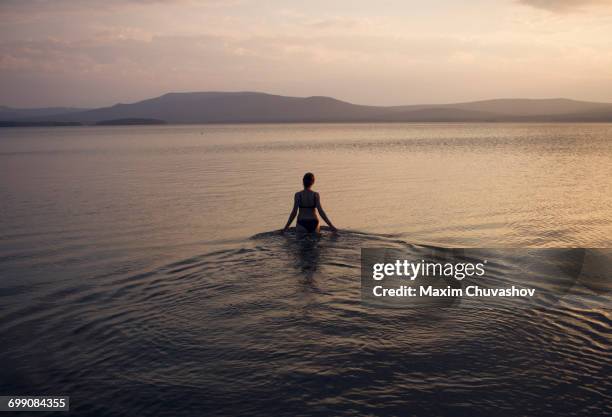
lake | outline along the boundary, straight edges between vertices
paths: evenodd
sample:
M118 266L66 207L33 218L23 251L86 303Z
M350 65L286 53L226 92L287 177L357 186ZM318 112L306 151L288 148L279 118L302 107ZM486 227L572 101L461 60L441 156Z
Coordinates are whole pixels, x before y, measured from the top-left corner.
M0 392L7 394L70 394L72 410L80 415L365 415L369 414L492 415L601 415L612 413L610 286L591 293L581 288L568 298L543 296L516 312L512 303L463 306L460 312L409 315L402 310L368 309L360 301L360 248L389 247L416 250L426 247L537 248L612 248L612 124L490 124L310 124L25 128L0 130L0 336L2 343ZM304 172L313 171L323 207L341 233L306 241L274 232L284 226Z

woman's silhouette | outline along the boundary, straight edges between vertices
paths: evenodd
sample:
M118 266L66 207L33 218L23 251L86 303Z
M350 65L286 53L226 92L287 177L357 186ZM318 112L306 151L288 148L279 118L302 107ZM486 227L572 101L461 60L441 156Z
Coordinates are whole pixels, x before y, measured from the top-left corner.
M287 231L297 214L297 220L296 231L303 233L318 233L320 228L319 221L316 211L318 211L324 221L328 224L332 231L336 232L337 230L329 219L321 206L320 197L318 193L310 190L315 181L314 173L306 173L303 178L304 190L295 193L294 200L294 204L288 220L282 232Z

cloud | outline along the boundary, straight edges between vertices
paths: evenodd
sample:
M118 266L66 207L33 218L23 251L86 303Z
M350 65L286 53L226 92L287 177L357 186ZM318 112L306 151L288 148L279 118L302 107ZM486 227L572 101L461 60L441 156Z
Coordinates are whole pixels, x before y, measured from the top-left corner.
M221 8L233 6L240 3L243 0L82 0L78 1L70 0L0 0L0 21L9 21L14 18L23 18L24 16L35 17L43 17L47 15L54 15L84 13L91 15L98 13L118 13L116 12L135 8L142 11L147 8L160 7L171 7L175 6L184 7L196 7Z
M537 8L559 13L564 13L584 10L585 9L596 6L612 6L612 2L609 0L515 0L519 3Z
M316 19L308 22L304 25L314 28L323 29L337 28L342 29L348 29L355 28L361 25L368 24L370 23L368 19L360 19L341 17L334 17L332 18L328 18Z
M214 90L257 90L296 95L331 95L361 103L397 104L406 102L457 101L470 98L506 95L563 95L608 101L610 88L610 25L612 18L599 10L612 0L507 0L504 7L493 1L477 13L462 14L428 6L416 11L405 5L384 11L369 2L351 13L339 7L320 10L313 6L285 8L283 1L221 0L81 0L0 0L0 89L3 101L13 105L98 105L149 97L168 91ZM595 13L560 14L591 7ZM535 13L533 7L555 11L559 14ZM459 8L463 1L448 1Z

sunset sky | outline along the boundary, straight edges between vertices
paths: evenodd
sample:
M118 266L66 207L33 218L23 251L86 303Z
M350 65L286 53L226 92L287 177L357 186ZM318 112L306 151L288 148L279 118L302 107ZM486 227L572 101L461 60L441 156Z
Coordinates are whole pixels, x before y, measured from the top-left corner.
M382 105L450 102L503 97L559 97L612 102L612 0L542 0L320 1L291 2L267 0L175 0L171 1L131 0L0 0L0 104L21 107L52 106L101 106L144 99L172 91L256 91L299 96L326 95L356 103Z

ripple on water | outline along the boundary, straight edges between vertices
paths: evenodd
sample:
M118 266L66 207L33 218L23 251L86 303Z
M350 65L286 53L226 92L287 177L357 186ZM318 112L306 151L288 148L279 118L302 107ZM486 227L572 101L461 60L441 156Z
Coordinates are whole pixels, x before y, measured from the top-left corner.
M106 274L94 282L56 290L33 307L24 306L8 311L0 323L0 331L5 341L5 372L11 393L27 390L50 392L59 387L73 397L71 401L79 415L228 415L362 415L373 414L492 415L604 415L611 412L611 370L609 291L600 281L596 291L574 280L570 286L554 273L565 269L571 250L545 258L534 253L527 263L522 254L509 252L504 259L491 263L487 277L491 286L521 278L509 273L520 267L522 274L536 273L544 278L533 283L542 295L529 302L500 299L462 300L449 308L423 309L381 309L364 306L360 300L360 247L388 247L418 256L432 249L407 243L395 236L347 232L335 236L325 232L321 238L298 239L294 234L262 233L239 245L187 258L152 270Z

